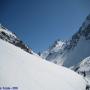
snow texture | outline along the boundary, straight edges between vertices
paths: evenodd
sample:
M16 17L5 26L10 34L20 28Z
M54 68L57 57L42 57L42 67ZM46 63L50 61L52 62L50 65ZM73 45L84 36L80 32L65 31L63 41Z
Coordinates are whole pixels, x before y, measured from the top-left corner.
M73 71L61 66L59 66L45 60L42 60L41 58L34 55L30 54L15 46L7 42L0 39L0 87L11 87L15 86L18 87L18 90L85 90L86 86L86 83L84 79L79 75Z

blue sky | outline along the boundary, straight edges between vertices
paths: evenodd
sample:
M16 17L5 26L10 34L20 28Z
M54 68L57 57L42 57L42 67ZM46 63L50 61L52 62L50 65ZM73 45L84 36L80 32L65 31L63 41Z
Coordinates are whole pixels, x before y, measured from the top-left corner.
M20 39L21 38L25 43L27 43L29 47L30 47L35 51L37 52L45 50L51 44L56 40L58 39L65 40L70 38L73 34L74 33L78 30L82 23L85 19L85 18L90 12L90 0L0 0L0 23L1 23L5 26L10 30L16 33Z

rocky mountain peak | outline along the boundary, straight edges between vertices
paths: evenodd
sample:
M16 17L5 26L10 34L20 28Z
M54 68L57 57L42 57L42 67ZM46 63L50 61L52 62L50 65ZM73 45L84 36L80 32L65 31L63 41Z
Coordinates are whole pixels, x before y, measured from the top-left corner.
M24 43L23 41L18 38L15 34L16 33L13 33L6 28L0 24L0 39L1 39L14 45L18 47L31 54L34 52L25 44Z

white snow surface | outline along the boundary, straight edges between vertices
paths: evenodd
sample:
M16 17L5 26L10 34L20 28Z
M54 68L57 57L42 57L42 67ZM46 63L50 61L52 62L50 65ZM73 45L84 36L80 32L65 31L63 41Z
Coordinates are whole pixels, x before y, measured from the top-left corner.
M80 67L79 70L82 71L90 71L90 56L81 61L79 67Z
M85 90L86 84L85 80L79 75L73 71L61 66L58 66L50 62L43 60L40 58L34 55L32 55L11 44L0 39L0 87L6 86L9 87L15 86L18 87L18 90Z
M89 81L90 79L90 56L88 57L83 60L78 64L73 66L72 68L71 66L71 69L77 71L75 72L80 72L78 73L82 75L82 72L85 71L86 75L86 76L88 79Z
M85 76L90 86L90 56L89 56L76 65L72 66L71 69L75 71L83 76L85 75L81 72L85 72L86 74L86 76Z

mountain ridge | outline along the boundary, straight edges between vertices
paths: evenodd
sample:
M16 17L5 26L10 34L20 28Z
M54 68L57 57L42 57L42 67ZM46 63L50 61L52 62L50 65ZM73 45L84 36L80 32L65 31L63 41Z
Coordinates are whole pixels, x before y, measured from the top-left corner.
M41 57L44 56L44 52L48 53L47 57L44 58L47 60L53 62L60 65L65 65L63 66L69 67L74 65L78 63L83 59L86 57L88 57L90 54L89 46L90 44L90 15L88 15L85 20L81 27L80 26L79 30L71 37L72 38L64 42L64 45L62 49L58 49L58 52L53 51L53 52L50 51L48 52L49 49L43 52L42 51ZM50 48L53 49L52 47ZM55 45L51 45L53 46ZM82 52L82 56L81 54ZM62 51L59 51L60 50Z
M0 39L1 39L14 45L18 47L31 54L35 53L21 40L17 37L15 33L13 33L9 30L1 25L0 26Z

